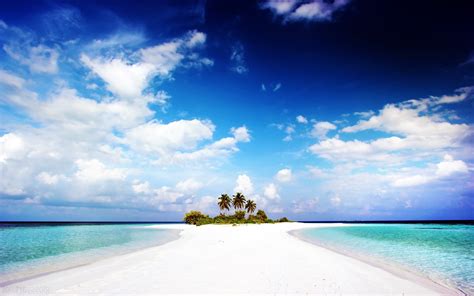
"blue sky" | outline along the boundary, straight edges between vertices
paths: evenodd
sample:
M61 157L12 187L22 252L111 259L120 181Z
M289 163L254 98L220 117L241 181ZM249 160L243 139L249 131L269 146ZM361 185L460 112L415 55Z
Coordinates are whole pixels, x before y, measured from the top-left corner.
M217 214L215 202L220 193L241 191L273 217L285 216L301 220L474 219L473 146L474 24L470 15L472 4L460 2L452 6L394 1L269 1L194 1L147 3L104 1L89 4L82 1L16 1L3 6L0 16L0 220L132 220L141 221L180 220L184 212L194 208Z

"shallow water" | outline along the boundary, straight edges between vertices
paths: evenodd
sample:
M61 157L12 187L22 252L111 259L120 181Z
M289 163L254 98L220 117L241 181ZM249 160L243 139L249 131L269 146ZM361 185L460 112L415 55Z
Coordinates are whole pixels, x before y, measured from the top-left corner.
M364 224L327 228L312 228L303 230L299 233L311 241L342 251L368 257L375 257L387 262L392 262L423 274L438 281L440 280L451 286L457 287L469 294L474 294L474 225L407 224Z
M89 263L105 258L134 251L164 243L177 237L177 231L148 228L140 224L113 224L65 225L57 226L45 225L23 226L25 225L0 225L0 270L1 282L11 281L20 278L27 277Z

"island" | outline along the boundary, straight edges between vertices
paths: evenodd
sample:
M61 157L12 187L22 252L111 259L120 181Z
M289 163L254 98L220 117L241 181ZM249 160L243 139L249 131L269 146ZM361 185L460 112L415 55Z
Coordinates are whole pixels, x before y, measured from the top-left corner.
M254 216L253 214L257 208L256 202L245 197L241 192L238 192L231 197L228 194L224 193L218 198L217 204L220 210L220 214L214 217L204 214L199 211L193 210L186 213L184 217L185 223L199 226L207 224L230 224L234 225L241 224L257 224L266 223L287 222L291 221L285 217L275 220L269 219L265 212L266 211L259 209ZM234 209L234 215L226 214L226 212L229 213L232 206Z

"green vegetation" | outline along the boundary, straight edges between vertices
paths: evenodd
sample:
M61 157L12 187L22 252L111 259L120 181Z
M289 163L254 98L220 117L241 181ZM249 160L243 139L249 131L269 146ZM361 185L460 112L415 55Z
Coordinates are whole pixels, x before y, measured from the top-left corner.
M257 208L257 204L252 200L247 200L243 194L238 192L232 198L227 194L223 194L218 198L217 203L221 213L215 217L211 217L198 211L191 211L185 214L184 219L185 223L199 226L207 224L255 224L266 223L291 222L286 217L276 220L269 219L265 212L260 209L253 215ZM235 211L233 215L226 215L225 212L229 212L232 206ZM249 217L245 217L247 213Z

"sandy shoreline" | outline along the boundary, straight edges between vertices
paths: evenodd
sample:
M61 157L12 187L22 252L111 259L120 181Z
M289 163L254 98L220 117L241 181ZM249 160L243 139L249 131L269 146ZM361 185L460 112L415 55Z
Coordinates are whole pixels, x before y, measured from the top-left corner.
M289 231L311 227L336 227L341 224L322 224L282 223L280 224L242 225L233 227L229 225L209 225L198 227L180 224L149 226L157 228L182 230L178 239L162 245L127 254L105 259L83 266L49 274L19 282L0 288L0 294L196 294L366 294L417 295L459 295L458 292L410 275L400 275L304 241L290 235Z

